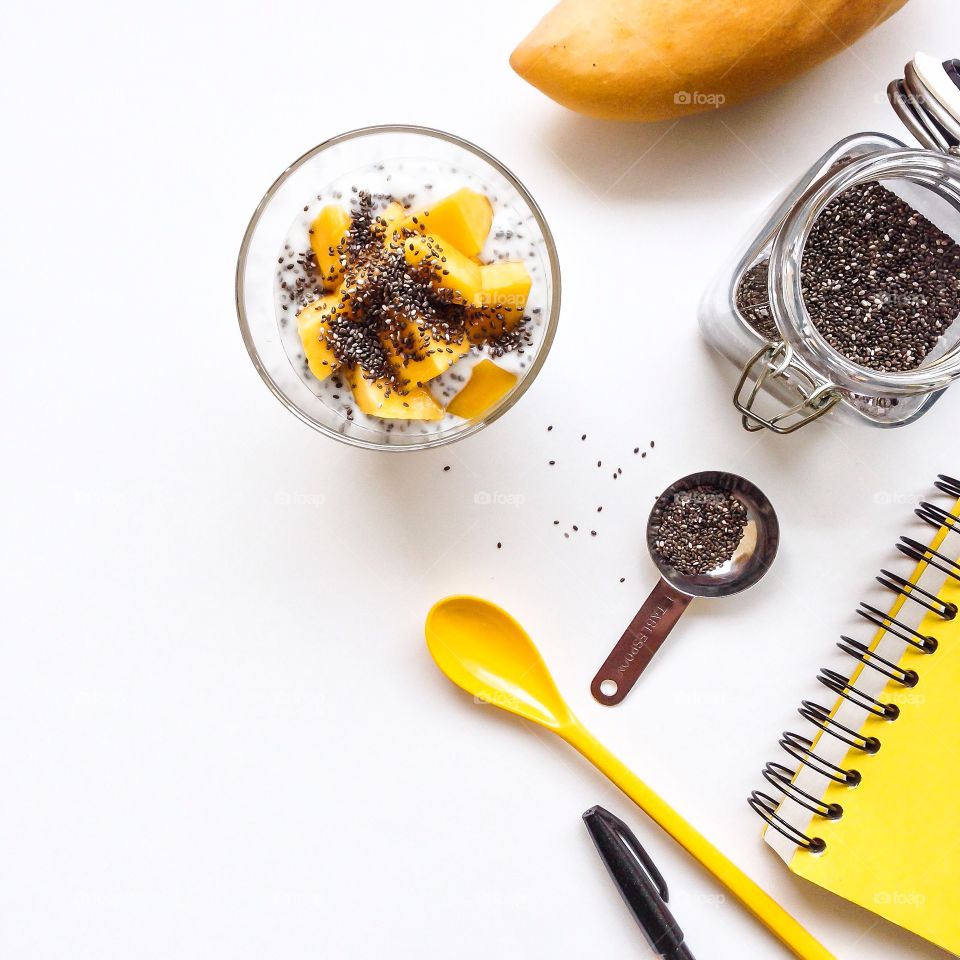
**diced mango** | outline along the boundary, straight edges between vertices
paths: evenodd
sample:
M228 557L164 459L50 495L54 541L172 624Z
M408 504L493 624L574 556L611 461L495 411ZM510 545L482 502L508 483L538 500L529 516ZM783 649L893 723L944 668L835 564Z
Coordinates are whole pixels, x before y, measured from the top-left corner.
M379 215L388 225L399 222L403 218L405 211L403 205L399 202L395 200L390 202L386 208Z
M341 206L333 204L324 207L313 221L310 228L310 243L316 258L319 275L325 289L334 289L339 283L343 273L343 266L340 259L347 234L351 224L351 217Z
M401 236L401 224L405 217L405 209L401 203L395 200L389 203L385 209L376 215L375 225L378 230L382 231L385 244L397 244L396 249L399 249L399 243Z
M518 260L508 260L480 266L481 289L472 303L481 310L470 322L470 336L475 342L495 338L516 327L522 320L532 284L532 279L524 263Z
M460 299L468 304L473 302L481 290L481 267L450 244L430 234L406 237L403 243L404 257L411 266L424 263L431 267L434 277L434 283L439 287L448 289L458 294Z
M333 351L325 341L331 312L335 310L339 302L339 295L335 292L326 295L302 308L297 315L297 327L309 369L316 379L323 381L332 374L339 362Z
M412 215L404 221L403 226L421 232L427 232L442 237L468 258L478 255L485 243L492 224L493 214L491 203L485 195L468 188L462 188L425 210Z
M426 420L438 420L444 416L444 410L424 387L409 387L403 395L392 389L381 380L373 381L366 378L358 365L347 369L346 376L358 407L365 414L387 419Z
M402 336L385 338L385 346L400 376L411 384L423 384L443 373L470 351L471 343L465 336L458 342L448 342L431 334L429 330L412 321L405 326Z
M448 405L448 413L467 419L475 419L480 417L512 389L518 380L517 375L501 368L485 357L473 369L469 380Z
M398 250L403 237L403 223L406 211L401 203L394 200L377 216L385 222L385 226L381 226L384 242L387 247L394 250Z
M522 316L532 284L532 279L523 261L517 260L503 260L481 266L481 289L474 303L478 306L488 306L507 307Z

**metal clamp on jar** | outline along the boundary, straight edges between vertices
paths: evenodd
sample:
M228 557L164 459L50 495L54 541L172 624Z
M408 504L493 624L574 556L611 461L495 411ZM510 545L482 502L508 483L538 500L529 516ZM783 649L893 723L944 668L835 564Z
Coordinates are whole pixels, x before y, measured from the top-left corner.
M699 320L706 339L743 372L733 397L746 429L789 433L826 414L883 427L901 426L922 416L960 372L960 245L960 60L941 62L920 53L905 69L905 78L891 84L887 93L899 117L925 149L910 148L895 138L879 133L854 134L834 146L791 188L775 202L749 246L739 252L702 303Z

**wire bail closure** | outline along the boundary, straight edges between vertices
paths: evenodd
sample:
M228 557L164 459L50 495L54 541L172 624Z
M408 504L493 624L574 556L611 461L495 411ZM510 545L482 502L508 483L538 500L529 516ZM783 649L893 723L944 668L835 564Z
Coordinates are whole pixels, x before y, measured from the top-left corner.
M835 406L840 399L838 388L830 382L821 383L796 362L792 347L782 341L765 344L745 366L734 393L733 404L741 414L743 427L750 432L757 432L765 428L782 435L791 433L822 416ZM790 383L801 394L801 399L774 416L764 417L753 408L758 397L768 381L780 378L790 382L789 373L794 373L796 382ZM753 385L744 401L744 395L752 378Z
M918 54L916 58L906 65L903 78L890 83L887 92L888 98L897 116L918 142L928 149L960 157L960 121L956 114L960 94L957 89L957 80L960 76L960 61L954 60L938 65L928 55Z

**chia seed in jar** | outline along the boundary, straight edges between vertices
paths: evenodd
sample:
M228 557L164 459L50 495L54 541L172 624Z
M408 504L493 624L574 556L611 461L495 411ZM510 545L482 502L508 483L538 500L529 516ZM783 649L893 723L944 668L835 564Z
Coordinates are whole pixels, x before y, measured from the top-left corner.
M817 330L832 347L858 365L883 372L901 372L917 369L930 354L960 312L960 245L902 199L876 181L851 188L827 206L814 225L804 247L801 281L804 303ZM736 304L744 319L766 340L780 339L770 311L767 284L767 261L761 261L745 272L737 288Z

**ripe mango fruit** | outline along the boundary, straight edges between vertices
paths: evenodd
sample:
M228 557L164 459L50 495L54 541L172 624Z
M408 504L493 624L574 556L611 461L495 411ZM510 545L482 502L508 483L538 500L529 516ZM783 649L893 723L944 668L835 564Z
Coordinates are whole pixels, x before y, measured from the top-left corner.
M339 364L336 356L326 342L327 325L332 311L335 310L340 300L339 294L335 292L326 295L302 308L297 315L297 327L309 369L317 380L322 381L331 375Z
M841 51L902 7L907 0L802 0L783 4L766 0L561 0L516 48L509 61L518 74L560 104L590 116L624 121L656 121L732 104L781 85Z
M403 206L399 201L393 200L388 205L379 215L387 224L392 224L397 222L403 218L405 211Z
M378 214L379 219L383 220L386 225L384 232L384 238L388 241L394 237L406 215L405 207L399 202L393 199L383 211Z
M517 326L523 317L532 284L532 279L524 263L518 260L506 260L480 266L481 289L474 299L474 306L481 309L469 322L470 336L474 341L495 338Z
M447 342L433 336L429 330L411 320L398 338L385 338L384 345L400 376L413 385L426 383L447 370L470 350L471 342L465 336L459 343Z
M366 378L359 366L354 365L346 370L346 377L358 407L365 414L386 419L438 420L444 416L444 410L424 387L409 387L405 394L398 393L382 381L373 381Z
M504 260L480 266L480 276L481 288L474 300L475 306L495 306L508 308L513 311L523 314L532 284L532 279L523 261L517 260Z
M490 360L485 358L476 364L466 385L462 388L448 405L447 409L449 413L468 419L477 419L488 410L513 388L518 379L517 375L501 368Z
M325 289L331 290L337 287L343 275L343 266L340 259L342 248L351 224L351 217L341 206L333 204L323 207L312 223L309 231L311 247L316 258L319 276Z
M492 224L493 215L492 206L486 195L467 188L462 188L428 208L406 218L401 225L407 229L434 234L446 240L467 257L476 257L484 246Z
M451 242L428 233L406 237L403 242L404 257L410 265L415 265L425 262L433 268L435 285L448 289L459 295L462 301L469 304L474 302L482 287L480 266L455 247Z

